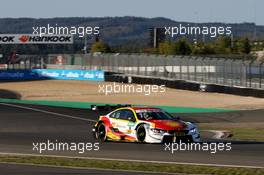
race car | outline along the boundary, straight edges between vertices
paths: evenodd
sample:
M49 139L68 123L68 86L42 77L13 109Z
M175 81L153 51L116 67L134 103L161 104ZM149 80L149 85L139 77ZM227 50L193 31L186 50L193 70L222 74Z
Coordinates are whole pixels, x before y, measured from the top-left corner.
M187 142L200 142L200 135L198 129L194 123L182 121L181 119L173 117L173 116L163 110L158 108L140 107L123 107L115 110L103 116L100 116L92 131L95 138L96 139L102 142L109 141L143 142L148 143L157 143L176 142L180 141Z

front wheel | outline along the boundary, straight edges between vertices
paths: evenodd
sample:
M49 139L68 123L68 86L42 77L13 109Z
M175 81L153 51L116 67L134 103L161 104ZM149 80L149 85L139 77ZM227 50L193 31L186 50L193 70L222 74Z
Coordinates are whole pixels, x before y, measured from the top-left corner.
M97 131L96 136L97 134L97 139L102 142L105 142L107 139L106 132L106 128L104 123L100 123L98 127L97 126Z
M137 128L136 132L137 130L137 140L140 142L144 142L146 137L146 130L144 126L145 125L141 125Z

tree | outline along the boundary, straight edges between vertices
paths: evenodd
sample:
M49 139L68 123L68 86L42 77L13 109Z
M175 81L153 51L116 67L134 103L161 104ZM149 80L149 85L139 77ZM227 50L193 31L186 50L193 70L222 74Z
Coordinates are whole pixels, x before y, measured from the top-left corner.
M160 54L169 55L171 55L176 54L176 53L173 47L173 43L170 41L166 41L161 43L160 42L158 50Z
M247 38L243 39L240 41L241 45L240 43L240 48L239 49L241 53L248 54L251 52L251 48L249 39Z
M93 44L91 48L91 51L92 53L97 52L107 53L111 51L110 46L102 41L98 41L94 43Z
M213 44L208 43L206 44L202 42L200 42L196 45L195 45L192 51L192 54L197 55L210 55L215 54L215 49Z
M223 36L225 37L221 37L217 38L215 45L215 49L216 53L221 54L228 54L232 52L232 41L230 37L228 36Z
M159 44L159 49L158 49L160 54L171 55L187 55L191 54L192 51L191 46L185 39L181 39L175 42L170 41L166 41L162 43Z
M185 39L181 39L177 41L174 45L174 47L176 54L183 55L190 55L192 51L191 46Z

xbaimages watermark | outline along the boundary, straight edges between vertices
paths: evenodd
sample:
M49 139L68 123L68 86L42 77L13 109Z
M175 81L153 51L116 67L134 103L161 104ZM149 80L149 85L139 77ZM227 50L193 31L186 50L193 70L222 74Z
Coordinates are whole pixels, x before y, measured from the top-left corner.
M32 34L41 36L46 35L79 35L77 36L81 38L84 37L86 35L99 35L100 31L100 27L98 26L59 26L58 24L52 25L48 24L45 26L33 26L32 29Z
M80 154L82 154L88 151L99 151L100 147L98 142L93 143L89 142L59 142L58 140L52 141L48 140L44 142L33 142L32 145L33 146L32 150L41 154L44 152L55 151L71 151L76 152Z
M225 151L231 151L232 149L232 144L230 143L205 143L207 142L201 143L185 143L181 141L178 143L165 143L164 146L164 151L167 151L174 155L175 152L192 151L198 151L209 152L212 154L214 154L218 152Z
M165 85L150 85L132 84L115 83L111 83L109 84L99 84L98 87L98 93L105 94L105 95L114 94L119 94L126 93L131 94L135 93L139 94L143 94L147 96L152 94L155 93L162 93L166 92L166 88Z
M172 26L168 26L164 27L165 31L165 35L167 35L173 38L174 37L186 35L199 35L208 36L212 38L223 35L231 35L232 33L232 27L230 26L201 26L186 24L178 24L180 25Z

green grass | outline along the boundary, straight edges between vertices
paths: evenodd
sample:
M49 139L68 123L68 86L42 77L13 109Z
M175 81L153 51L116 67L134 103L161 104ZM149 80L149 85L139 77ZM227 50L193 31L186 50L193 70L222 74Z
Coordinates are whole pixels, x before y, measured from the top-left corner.
M202 125L204 124L198 124L200 125L199 128L201 130L227 130L231 132L232 136L233 137L226 138L230 140L245 141L255 141L264 142L264 129L262 128L254 127L253 125L251 128L249 123L248 126L241 127L227 126L229 125L223 126L216 126L213 123L211 127L210 124Z
M60 101L32 100L22 100L10 99L6 99L0 98L0 102L7 103L27 104L45 105L59 107L79 108L83 109L87 109L91 107L91 105L95 105L93 104L100 105L107 105L103 103L83 102L78 102L64 101ZM185 107L165 106L152 106L155 107L162 108L168 112L173 113L200 113L219 112L231 112L236 110L217 109L215 108L199 108ZM112 105L118 105L116 104L109 104ZM141 105L139 104L139 106L143 106ZM133 105L136 106L138 105Z
M0 162L9 163L33 164L38 165L63 166L63 167L98 168L118 170L144 171L157 172L175 173L198 174L226 175L264 175L264 169L258 168L239 168L225 167L209 166L187 165L172 164L152 163L132 162L128 161L102 160L95 160L75 158L62 158L56 157L34 156L0 156Z
M234 135L229 139L236 140L242 140L246 141L244 140L251 141L264 141L264 130L262 129L263 130L251 128L233 128L232 127L231 132Z

